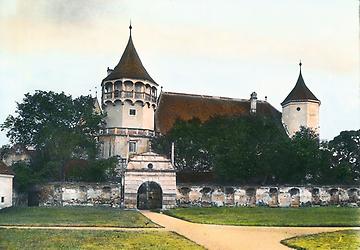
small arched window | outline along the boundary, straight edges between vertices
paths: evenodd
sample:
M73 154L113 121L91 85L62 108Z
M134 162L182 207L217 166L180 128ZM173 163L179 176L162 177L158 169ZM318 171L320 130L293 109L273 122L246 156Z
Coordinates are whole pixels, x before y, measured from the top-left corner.
M112 92L112 82L109 82L105 83L105 93L109 93Z

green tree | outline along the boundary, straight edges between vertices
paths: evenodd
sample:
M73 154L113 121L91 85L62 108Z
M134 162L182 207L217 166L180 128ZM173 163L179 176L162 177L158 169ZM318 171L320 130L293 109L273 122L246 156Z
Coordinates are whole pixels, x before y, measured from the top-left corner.
M209 134L211 134L209 151L212 153L215 167L215 171L221 180L228 181L234 181L244 183L259 183L264 184L278 182L278 175L279 171L282 167L280 159L284 156L280 145L288 143L288 139L282 128L273 120L265 117L257 116L250 116L248 117L224 117L211 120L205 126L210 127Z
M321 177L321 171L322 155L320 147L320 141L317 133L311 129L306 127L301 127L299 131L295 133L291 140L291 144L292 150L294 154L294 158L290 167L290 171L289 182L292 183L302 184L309 183L316 183L320 181Z
M11 146L9 145L3 145L0 149L0 160L1 160L7 157L10 151Z
M201 171L210 171L212 167L210 159L210 155L206 147L206 143L205 141L208 137L201 123L197 118L189 121L184 121L178 120L168 134L159 136L152 140L152 146L155 151L170 157L171 144L175 142L175 157L176 167L178 171L183 171L187 172L192 171L196 172Z
M75 181L98 182L102 182L108 180L113 180L116 175L115 169L117 165L118 161L116 157L114 157L107 159L100 159L89 161L85 161L81 166L77 165L70 166L70 169L67 169L66 174L66 180L71 181Z
M33 171L30 164L29 164L25 162L21 161L13 164L11 167L15 173L14 182L15 187L17 191L22 192L23 192L27 191L29 186L36 184L39 180L37 179L38 175L35 173Z
M97 150L97 145L95 137L100 128L103 116L94 112L94 99L90 96L83 96L73 99L72 96L60 93L41 91L37 91L32 95L27 93L21 104L17 102L17 108L15 116L10 115L1 126L1 130L7 130L7 135L12 143L19 143L27 147L32 147L36 149L37 153L32 165L36 173L40 176L49 180L64 180L64 165L69 159L76 158L95 158Z
M360 183L360 130L355 131L353 130L351 131L343 131L337 136L329 142L328 147L331 153L331 167L330 171L331 175L327 177L331 181L335 183L347 184Z
M276 182L281 168L286 162L283 158L286 151L289 140L281 126L270 119L258 116L251 116L247 117L215 117L204 123L195 119L187 122L183 121L177 121L171 131L167 134L158 138L153 141L153 146L156 151L162 153L169 153L171 142L175 142L175 165L178 171L192 171L197 172L214 171L220 180L227 181L235 181L247 183L253 182L262 183Z

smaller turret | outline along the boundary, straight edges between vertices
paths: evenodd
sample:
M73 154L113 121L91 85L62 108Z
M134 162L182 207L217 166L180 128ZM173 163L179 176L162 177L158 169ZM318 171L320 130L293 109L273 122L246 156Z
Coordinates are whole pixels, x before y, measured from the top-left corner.
M290 137L292 137L300 128L302 126L310 128L319 134L319 114L320 100L309 90L304 81L301 70L302 62L299 63L300 69L299 76L295 86L289 94L281 104L282 106L282 121L284 126Z

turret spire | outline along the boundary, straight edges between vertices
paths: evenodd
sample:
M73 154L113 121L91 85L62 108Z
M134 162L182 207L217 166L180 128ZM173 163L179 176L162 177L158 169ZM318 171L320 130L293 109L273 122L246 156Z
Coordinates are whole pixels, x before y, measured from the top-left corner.
M302 64L301 59L299 63L300 70L297 82L296 82L295 86L289 94L281 104L281 105L285 105L290 102L297 101L311 101L320 102L313 93L309 90L304 81L302 74L301 67L302 69Z
M130 38L132 34L131 33L132 29L131 20L130 18L130 23L129 27L130 33Z
M131 31L132 31L131 19L130 22L129 29L130 33L129 40L120 60L116 67L112 70L104 80L114 80L124 78L128 78L140 80L146 80L156 84L156 83L151 77L146 70L141 61L137 53L133 43Z

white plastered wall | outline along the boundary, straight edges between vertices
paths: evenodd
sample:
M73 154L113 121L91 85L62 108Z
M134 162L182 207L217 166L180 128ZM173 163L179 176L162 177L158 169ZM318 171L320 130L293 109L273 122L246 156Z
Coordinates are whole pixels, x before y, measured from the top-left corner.
M169 159L165 158L165 157L152 152L147 152L147 153L136 155L130 159L125 171L124 182L124 204L126 208L137 208L137 194L140 186L146 182L155 182L162 188L162 209L173 208L176 204L176 173L174 168ZM151 162L153 168L149 169L148 167Z
M299 130L301 126L304 126L312 129L318 133L320 132L319 127L319 108L320 104L316 102L292 102L283 106L282 113L282 121L286 128L290 137L291 137Z
M136 154L147 152L149 149L149 138L142 137L138 137L114 135L110 135L108 136L102 136L98 139L102 144L101 153L102 151L102 157L106 159L109 158L109 150L111 150L111 156L113 156L117 155L123 157L121 158L126 158L126 157L131 155L132 154L128 152L129 148L128 141L135 141L137 149ZM110 145L111 142L111 147Z
M109 103L104 107L104 111L107 113L106 122L106 127L109 128L117 127L120 128L136 128L143 129L154 130L154 108L146 104L143 106L142 102L138 102L138 101L133 104L129 101L125 101L124 103L119 102L115 102L115 104ZM136 115L130 115L130 109L136 109Z
M11 175L4 175L0 174L0 209L7 207L11 207L12 205L13 186L13 176ZM4 202L2 202L2 197L4 197Z
M124 196L125 204L124 204L126 208L136 208L137 204L137 193L140 186L144 183L149 181L154 182L160 185L161 189L162 189L163 199L162 205L164 209L175 207L176 203L175 204L176 194L176 176L175 172L145 172L127 171L125 174Z

